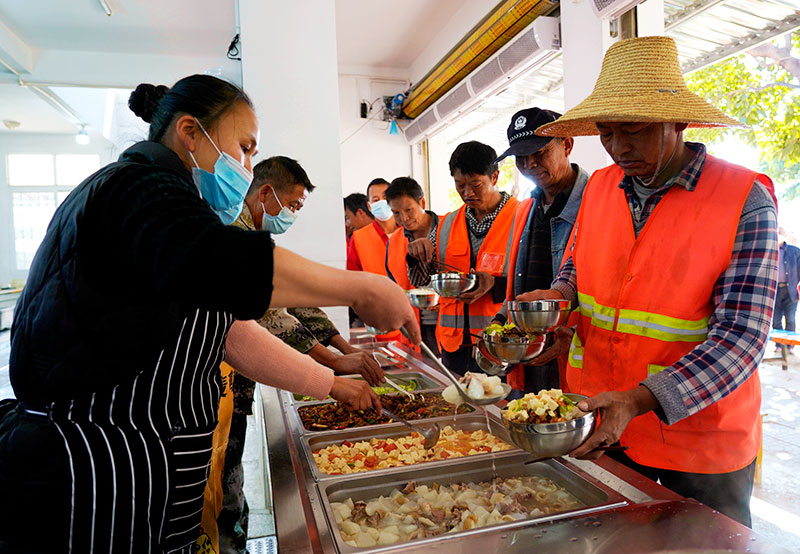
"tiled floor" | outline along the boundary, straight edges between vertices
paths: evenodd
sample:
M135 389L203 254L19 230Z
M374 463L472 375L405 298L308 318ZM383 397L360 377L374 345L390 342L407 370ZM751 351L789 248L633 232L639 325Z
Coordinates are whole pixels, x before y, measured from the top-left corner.
M761 484L755 487L751 504L754 530L769 537L775 542L795 552L800 552L800 450L800 358L791 356L789 371L783 371L778 363L768 362L761 366L763 428L764 440ZM244 458L245 476L245 490L251 510L250 537L262 537L275 534L265 468L260 421L254 415L249 422ZM8 378L9 332L0 332L0 399L14 396ZM272 545L265 543L259 546L269 552Z

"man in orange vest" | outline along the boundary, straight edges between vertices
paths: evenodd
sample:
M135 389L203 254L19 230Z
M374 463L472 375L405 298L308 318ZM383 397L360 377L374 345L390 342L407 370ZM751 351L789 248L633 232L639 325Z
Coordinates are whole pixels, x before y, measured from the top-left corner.
M417 259L414 254L420 255L415 249L420 247L416 239L427 238L429 242L434 241L438 230L439 218L434 212L427 210L423 190L416 180L410 177L400 177L393 180L384 193L391 208L395 221L402 231L393 234L387 243L386 252L386 268L388 276L406 291L429 282L431 272L427 265ZM438 316L438 309L418 309L423 340L434 352L438 353L438 346L435 333Z
M694 498L747 525L756 458L761 441L759 365L767 342L777 282L777 219L772 182L766 176L708 155L703 144L684 142L682 132L685 128L740 125L687 89L682 76L674 41L666 37L645 37L619 41L608 49L595 89L587 99L536 133L548 136L598 135L615 164L594 173L587 185L572 240L572 249L551 289L527 294L527 298L568 298L581 313L569 355L566 390L591 396L578 406L584 410L600 409L601 422L586 442L571 453L574 457L597 458L603 453L595 448L619 442L630 449L618 459L684 496Z
M435 270L451 272L454 267L465 273L474 272L479 276L476 289L457 298L440 298L439 313L436 336L440 346L442 361L450 370L463 375L467 371L481 372L474 360L472 352L474 336L490 324L494 316L501 308L505 295L508 272L511 232L518 201L507 193L497 190L499 173L494 148L472 140L457 146L449 161L450 172L454 179L456 190L464 203L461 208L446 215L439 226L435 243L426 237L417 239L409 245L409 253L426 263L437 262L448 264Z
M346 267L348 270L365 271L387 276L385 265L385 257L386 245L391 235L396 231L397 227L385 196L385 192L389 185L387 180L380 178L376 178L367 186L367 194L370 210L375 219L372 223L354 232L348 247ZM402 334L398 331L394 331L376 336L376 340L401 340Z
M353 193L344 198L345 227L347 239L349 247L353 232L369 225L374 221L374 217L369 209L367 196L362 193Z
M379 274L386 275L384 263L385 246L390 235L398 228L385 197L385 191L390 183L380 177L370 182L367 188L367 195L370 210L374 219L372 223L354 232L347 253L347 270L366 271Z
M588 173L576 164L570 164L569 157L575 142L571 137L559 138L535 136L534 132L539 126L556 120L561 114L535 107L522 110L513 115L507 131L509 148L497 159L498 163L509 156L514 156L517 170L536 185L530 197L520 202L514 221L511 257L512 276L508 279L507 300L513 300L517 295L530 290L548 288L557 274L581 203L584 189L589 177ZM509 372L506 379L514 389L527 393L560 387L559 359L565 360L573 333L573 328L565 327L553 333L553 348L524 365L518 365ZM502 325L507 321L506 303L495 318Z

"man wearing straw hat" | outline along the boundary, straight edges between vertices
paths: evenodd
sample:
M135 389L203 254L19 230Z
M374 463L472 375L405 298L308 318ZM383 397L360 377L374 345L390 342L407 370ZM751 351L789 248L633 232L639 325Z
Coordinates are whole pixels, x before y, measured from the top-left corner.
M565 389L591 397L578 405L585 410L600 409L601 423L586 442L570 455L595 459L603 453L595 448L619 442L629 450L616 458L684 496L692 497L749 526L749 502L760 441L760 386L757 368L767 341L777 282L777 220L772 183L768 177L709 156L702 144L683 142L684 128L740 125L685 88L674 42L666 37L643 37L618 42L608 49L593 94L559 119L536 130L543 136L598 135L615 164L594 173L587 185L573 235L570 254L550 289L526 293L526 298L568 298L578 307L580 316L569 354Z

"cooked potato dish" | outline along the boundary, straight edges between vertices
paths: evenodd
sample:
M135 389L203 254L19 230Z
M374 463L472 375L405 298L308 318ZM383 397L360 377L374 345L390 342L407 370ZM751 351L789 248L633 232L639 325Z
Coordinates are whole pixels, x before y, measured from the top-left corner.
M447 426L442 429L439 440L433 449L427 450L423 447L424 438L416 433L397 438L373 439L353 443L346 441L339 445L333 445L311 452L320 471L329 474L344 474L409 465L421 462L448 459L490 452L497 452L512 449L510 445L495 437L485 430L463 431Z
M344 541L352 547L368 547L398 543L433 536L572 510L584 506L574 496L548 479L540 476L524 476L477 483L462 483L443 486L433 483L430 487L409 482L403 490L394 489L387 495L365 501L354 501L350 498L342 502L331 502L331 509Z

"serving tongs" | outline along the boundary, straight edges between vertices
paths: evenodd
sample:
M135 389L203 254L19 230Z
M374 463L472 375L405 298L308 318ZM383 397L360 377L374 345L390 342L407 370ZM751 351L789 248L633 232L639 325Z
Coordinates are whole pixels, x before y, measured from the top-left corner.
M462 269L445 263L438 260L434 262L437 266L443 269L452 271L458 273L465 273Z
M506 383L501 383L504 392L501 395L477 399L469 396L462 386L455 377L449 370L436 356L422 340L419 345L423 353L445 374L455 387L464 402L474 405L479 406L494 404L507 397L511 391L511 387ZM400 330L404 336L410 340L410 336L405 326L401 326Z

